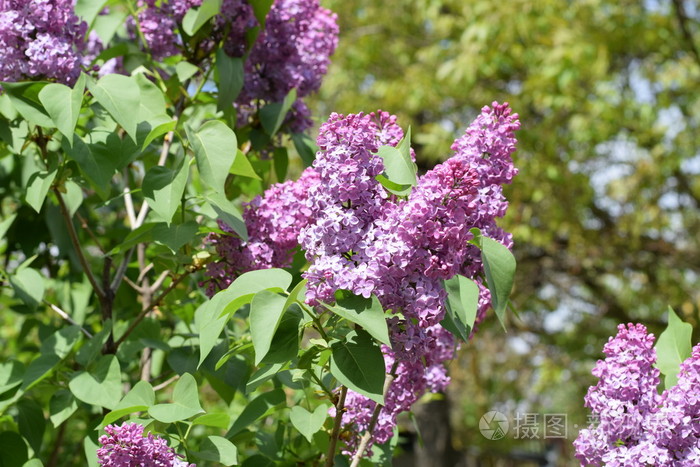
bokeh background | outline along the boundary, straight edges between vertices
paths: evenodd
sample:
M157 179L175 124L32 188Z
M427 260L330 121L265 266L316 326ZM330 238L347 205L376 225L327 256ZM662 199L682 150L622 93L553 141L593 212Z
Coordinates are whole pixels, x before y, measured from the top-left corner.
M522 126L515 161L521 172L506 194L512 205L502 225L514 234L518 269L512 303L520 318L511 317L506 334L494 318L487 321L450 367L453 383L449 393L426 400L415 416L421 429L408 417L403 422L405 456L394 465L439 466L564 466L575 465L571 443L588 418L582 402L587 388L596 381L589 372L618 323L643 322L657 335L665 326L668 305L695 328L694 343L699 341L700 207L700 2L693 0L508 0L327 0L323 4L338 13L342 36L329 73L314 104L315 114L324 119L331 111L345 113L383 109L399 115L403 128L410 125L421 171L450 156L450 146L485 103L508 101L519 114ZM506 414L511 425L503 440L487 440L479 431L480 418L491 409ZM567 415L567 437L544 436L546 415Z

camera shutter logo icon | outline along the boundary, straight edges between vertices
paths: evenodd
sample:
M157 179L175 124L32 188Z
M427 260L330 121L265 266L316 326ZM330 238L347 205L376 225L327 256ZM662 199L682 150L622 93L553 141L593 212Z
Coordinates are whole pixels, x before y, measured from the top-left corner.
M489 440L499 440L505 437L509 429L509 422L506 415L497 411L489 411L481 417L479 424L479 428L482 435Z

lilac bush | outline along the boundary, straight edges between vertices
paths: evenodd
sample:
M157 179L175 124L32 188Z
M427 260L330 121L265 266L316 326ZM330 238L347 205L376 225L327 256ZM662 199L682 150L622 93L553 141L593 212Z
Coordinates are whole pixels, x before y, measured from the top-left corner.
M577 457L583 465L608 466L697 466L700 461L700 395L697 389L700 385L700 345L694 346L691 356L682 363L676 385L658 395L659 370L654 367L657 357L653 346L655 338L640 324L619 325L617 335L604 346L605 360L599 360L592 373L600 379L597 384L589 389L585 402L586 407L590 408L597 422L582 430L574 443Z
M73 2L69 0L0 0L0 81L14 82L26 79L42 79L53 80L66 84L72 84L79 76L87 24L79 19L73 12Z
M99 464L106 467L196 467L195 465L186 462L169 446L165 440L150 433L146 436L143 435L144 428L141 424L124 422L121 426L109 425L105 427L106 435L101 436L99 440L101 446L97 452Z

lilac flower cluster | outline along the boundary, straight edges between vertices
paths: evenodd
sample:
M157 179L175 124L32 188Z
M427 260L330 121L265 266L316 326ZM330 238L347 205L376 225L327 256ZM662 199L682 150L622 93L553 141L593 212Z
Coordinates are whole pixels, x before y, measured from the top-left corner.
M133 467L137 466L148 467L196 467L196 465L187 463L169 446L165 440L150 433L145 438L143 435L144 427L136 423L125 423L120 426L114 425L105 426L106 435L101 436L99 441L102 446L97 450L98 462L101 466L112 467Z
M236 104L240 115L239 122L248 123L258 105L259 100L266 102L281 102L292 89L297 90L297 98L286 122L296 133L310 127L309 111L301 98L317 90L326 71L338 40L338 28L335 14L321 7L318 0L276 0L267 15L264 28L251 48L245 64L244 85ZM141 9L138 16L140 29L153 56L157 60L180 53L183 45L176 33L188 9L202 5L202 0L172 0L157 4L156 0L140 0ZM199 57L206 55L222 40L225 52L232 57L243 57L247 49L246 33L258 25L251 5L245 0L223 0L220 13L215 17L209 37L197 44L188 44L198 49L189 51Z
M321 7L318 0L276 0L267 16L264 30L253 46L245 66L245 83L237 104L245 106L259 99L269 102L280 102L294 88L297 92L297 99L294 112L289 123L295 131L302 131L312 125L308 117L308 110L301 99L319 88L338 42L338 28L335 14Z
M440 281L466 271L472 278L481 272L481 264L474 261L474 255L467 243L472 237L471 228L485 226L485 236L497 232L496 238L510 246L510 238L494 229L495 217L504 215L506 205L499 184L510 182L516 171L512 166L511 155L515 148L514 132L520 126L516 116L507 106L494 103L493 108L485 107L480 116L454 146L455 156L422 176L406 201L387 194L375 177L383 171L383 161L376 153L381 137L389 133L383 126L376 124L371 115L333 115L321 128L318 142L321 149L314 165L322 181L309 195L312 222L300 232L299 240L311 265L307 273L307 300L311 305L332 301L335 290L345 289L366 297L375 294L385 308L402 314L389 321L393 348L384 347L385 362L398 362L396 377L390 386L371 441L380 443L391 437L397 414L407 410L427 390L442 391L449 382L443 363L453 357L456 346L452 335L438 324L444 318L446 293ZM342 422L357 434L369 424L375 403L349 390ZM391 136L381 143L396 145L403 135L391 127ZM484 309L490 305L490 297L483 293L481 304ZM497 210L487 205L490 200L501 204ZM349 453L356 446L350 442Z
M201 6L203 0L171 0L167 2L156 2L156 0L140 0L139 5L141 9L138 16L140 30L154 59L158 60L180 53L182 45L177 34L178 29L189 9ZM223 0L220 14L215 18L210 36L200 44L196 44L204 55L210 53L215 44L223 39L224 43L224 48L229 55L238 57L243 56L245 49L245 35L247 31L257 25L251 6L243 0Z
M306 300L312 306L333 303L336 290L348 290L363 297L377 296L385 309L391 309L395 315L389 322L392 347L382 347L388 372L396 362L395 378L390 386L371 441L383 443L392 435L398 414L407 410L427 391L442 392L450 381L443 362L453 359L456 346L453 336L440 325L445 312L446 293L441 282L459 273L475 278L483 272L480 260L467 242L472 238L471 228L476 227L510 247L511 237L495 227L495 218L503 215L507 204L501 193L501 184L510 182L516 171L512 165L511 155L515 149L514 131L519 128L518 115L512 113L507 105L494 103L492 107L484 107L479 117L453 147L457 154L421 177L407 200L388 193L376 178L384 171L384 162L377 152L382 145L397 146L404 134L396 122L396 117L381 111L369 114L333 115L320 128L317 142L320 148L313 166L297 181L275 186L246 207L245 216L251 238L246 244L236 237L211 237L222 260L210 266L208 272L215 287L223 287L243 271L289 264L291 250L299 243L310 265L304 276L308 281ZM349 390L342 422L353 433L359 434L368 427L376 404L364 396ZM487 289L481 285L481 319L491 300ZM348 453L356 447L356 436L348 444Z
M310 188L318 184L318 175L314 169L306 169L298 180L275 184L267 190L263 196L258 196L245 206L243 215L248 231L248 241L244 241L234 233L232 229L223 222L219 222L220 228L230 235L212 235L207 239L216 249L219 260L208 264L206 273L209 278L208 285L208 294L213 295L218 289L225 289L239 275L247 271L277 267L288 267L291 263L293 253L298 244L297 239L299 228L308 223L311 212L305 204Z
M74 14L72 0L0 0L0 81L12 82L36 78L54 80L67 84L73 84L79 75L82 61L80 54L83 48L87 25Z
M585 465L628 466L675 466L687 467L700 465L700 395L697 389L700 385L700 344L693 349L691 357L682 363L677 385L667 389L659 396L657 389L659 381L659 371L653 366L656 361L656 353L653 348L654 336L648 333L644 325L619 325L617 336L609 341L604 348L606 359L598 362L592 373L600 379L597 384L589 389L585 404L600 422L580 431L574 443L577 458Z

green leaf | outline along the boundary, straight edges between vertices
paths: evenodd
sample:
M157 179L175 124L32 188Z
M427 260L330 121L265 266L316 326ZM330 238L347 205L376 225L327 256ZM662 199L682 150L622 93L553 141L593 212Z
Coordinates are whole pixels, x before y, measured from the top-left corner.
M75 4L74 11L76 15L80 17L90 26L97 17L102 10L107 0L78 0Z
M126 415L136 412L143 412L149 410L155 403L155 394L151 385L145 381L139 381L121 400L112 411L107 414L101 422L101 426L105 426L110 424Z
M285 292L291 284L293 279L292 275L283 269L275 268L261 270L250 271L241 275L231 284L227 290L230 294L231 299L224 309L222 314L226 314L234 312L244 305L251 302L255 294L266 289L273 292Z
M49 84L40 91L38 96L41 103L57 128L67 139L67 141L72 142L75 129L80 113L86 81L85 75L81 74L73 89L61 84L55 83Z
M133 79L136 83L139 89L140 98L139 117L137 123L143 121L149 121L156 117L164 116L167 118L165 97L161 89L155 84L143 73L133 75Z
M291 284L292 276L286 270L274 268L270 269L251 271L243 274L234 280L228 288L217 293L209 301L199 306L195 313L195 326L198 331L200 342L200 354L198 367L202 364L215 345L226 323L232 314L242 306L251 302L256 293L267 289L283 291Z
M241 150L237 150L235 158L233 163L229 171L229 173L243 176L259 180L262 180L257 174L253 168L250 162L246 156Z
M199 425L208 426L225 429L229 426L230 420L230 416L223 412L219 412L215 413L211 413L203 415L193 420L193 425Z
M234 102L242 89L244 81L244 62L242 58L236 57L231 57L220 47L216 52L216 75L215 75L218 86L217 110L226 112L230 110Z
M199 8L193 8L188 11L182 21L183 30L187 35L192 36L210 19L220 12L221 4L222 0L204 0Z
M40 382L50 374L53 369L61 360L56 354L48 354L46 355L41 355L30 363L23 377L23 383L20 389L23 392L28 390Z
M57 356L61 359L65 358L70 353L80 337L80 327L76 325L66 327L62 328L55 332L47 339L43 341L40 350L42 355L52 354Z
M45 291L44 278L40 273L33 269L29 268L25 268L10 276L9 280L14 290L17 297L34 311L42 301Z
M388 146L382 146L377 150L377 155L383 159L384 167L384 173L389 180L397 184L413 186L417 183L416 170L415 165L411 159L409 154L407 154L396 147Z
M303 321L303 312L297 304L295 304L284 313L275 332L270 345L270 350L262 357L262 362L267 363L285 363L291 361L297 356L299 349L300 331L304 328L300 325Z
M120 399L122 387L120 365L115 355L104 355L97 363L94 369L89 371L82 371L76 374L69 382L69 388L76 398L86 403L112 409L115 407Z
M163 221L169 224L179 206L187 182L189 170L189 165L184 158L177 169L173 170L160 166L152 167L146 174L143 181L142 188L144 195L152 209L156 212Z
M63 195L64 200L70 216L72 217L81 205L84 199L82 188L78 184L71 180L69 180L64 183L65 192Z
M328 415L328 405L319 405L312 413L300 406L295 406L291 408L290 415L290 420L295 428L312 444L313 435L321 429Z
M260 120L264 130L271 137L275 135L283 123L297 96L296 87L287 94L282 102L277 102L268 104L261 108L259 112Z
M491 293L491 297L492 305L501 324L505 330L505 313L508 302L508 298L512 289L516 267L516 261L509 249L497 241L481 235L480 239L482 254L482 258L488 287Z
M99 151L93 151L78 135L74 135L72 145L64 140L63 149L66 154L77 163L81 171L85 176L100 197L104 200L108 199L111 189L111 180L116 170L116 165L114 159L105 152Z
M247 241L248 239L248 235L247 228L240 211L235 205L222 194L218 193L206 195L205 198L211 205L214 210L217 214L219 219L228 225L242 240Z
M16 213L11 215L5 219L1 222L0 223L0 239L3 239L17 216L17 214Z
M200 71L198 67L186 61L180 61L175 67L179 82L183 83Z
M447 301L447 311L443 325L447 329L455 335L466 342L468 339L475 321L478 309L479 289L477 284L472 280L460 275L456 275L443 283L448 294Z
M283 182L287 176L287 172L289 164L288 152L286 148L275 148L273 155L273 162L274 166L275 174L277 178L278 182Z
M172 398L173 402L166 404L158 404L148 409L148 413L155 419L164 423L171 423L187 419L196 415L204 412L199 401L197 383L194 377L188 373L184 373L177 382L173 392Z
M336 292L335 297L336 301L336 305L324 305L334 313L347 320L359 325L373 337L382 343L391 346L384 311L379 301L376 296L372 295L370 299L355 295L348 291L342 290Z
M282 369L284 365L280 363L272 364L273 365L264 366L259 369L251 376L246 384L246 394L249 394L262 384L275 376Z
M310 167L315 159L316 154L319 150L314 140L307 135L302 133L292 133L292 140L296 150L306 167Z
M22 379L26 369L23 363L14 360L3 363L0 363L0 395L19 385L22 383Z
M182 224L174 224L168 225L164 223L158 223L153 230L153 238L155 242L160 243L168 247L175 253L184 245L192 241L195 237L198 231L199 227L196 221L189 221Z
M198 224L194 221L189 221L182 224L173 224L169 225L165 222L151 223L144 224L135 230L129 233L122 243L110 251L108 254L113 255L126 250L140 243L156 242L165 245L175 253L184 245L192 240L196 235L199 229Z
M119 74L109 74L104 76L97 81L88 81L88 87L90 91L96 99L114 119L131 137L133 141L137 141L136 131L140 115L140 99L141 95L139 86L135 79Z
M66 420L77 410L78 406L76 400L70 391L62 389L54 393L50 400L49 407L50 419L54 427L56 428Z
M349 332L343 341L336 341L331 344L332 353L330 363L330 372L340 383L380 404L384 404L383 389L385 378L385 364L382 352L379 346L366 331L360 329Z
M28 452L27 447L23 439L18 433L11 431L0 432L0 448L2 467L22 467L28 459Z
M406 197L410 195L412 189L412 185L404 185L393 182L383 175L379 173L375 178L385 189L391 193L401 197Z
M209 436L200 444L200 451L192 453L196 457L205 460L214 461L221 465L228 466L237 465L237 448L232 442L225 438L218 436Z
M97 357L101 355L101 351L109 336L112 329L111 320L104 323L103 328L79 349L75 358L76 362L83 366L87 366L93 362Z
M286 298L273 292L263 290L254 296L251 304L250 313L250 331L255 353L255 365L259 364L262 359L268 352L272 343L272 339L278 327L285 309Z
M691 324L683 322L677 315L671 307L668 307L668 324L666 329L660 334L655 347L657 355L657 366L659 370L665 377L665 384L666 390L677 384L681 363L691 356L692 348L692 332L693 328Z
M203 183L210 187L217 193L223 193L226 178L234 161L237 150L237 140L234 131L223 123L217 120L212 120L205 123L195 132L189 132L189 138L192 144L198 169Z
M48 192L57 174L57 168L49 171L41 171L35 172L30 176L25 189L25 200L37 213L40 212Z
M38 454L41 450L42 440L46 426L46 420L44 416L42 408L37 403L30 399L22 399L17 403L18 415L18 425L20 434L28 441L33 450Z
M170 132L175 130L178 122L166 116L158 116L160 117L155 117L149 121L151 128L149 132L144 139L141 149L144 150L157 138Z
M266 416L276 410L277 406L285 404L286 400L286 396L284 392L280 387L269 392L264 393L252 400L245 408L236 420L226 435L226 438L230 438L238 433L257 420Z
M252 6L255 16L259 24L263 27L265 26L267 14L268 14L274 1L275 0L255 0L257 1L250 2Z
M50 83L43 82L25 82L11 83L3 82L2 86L6 94L8 95L13 106L22 117L32 124L48 128L54 128L55 126L52 120L44 109L39 98L39 94L44 87Z

